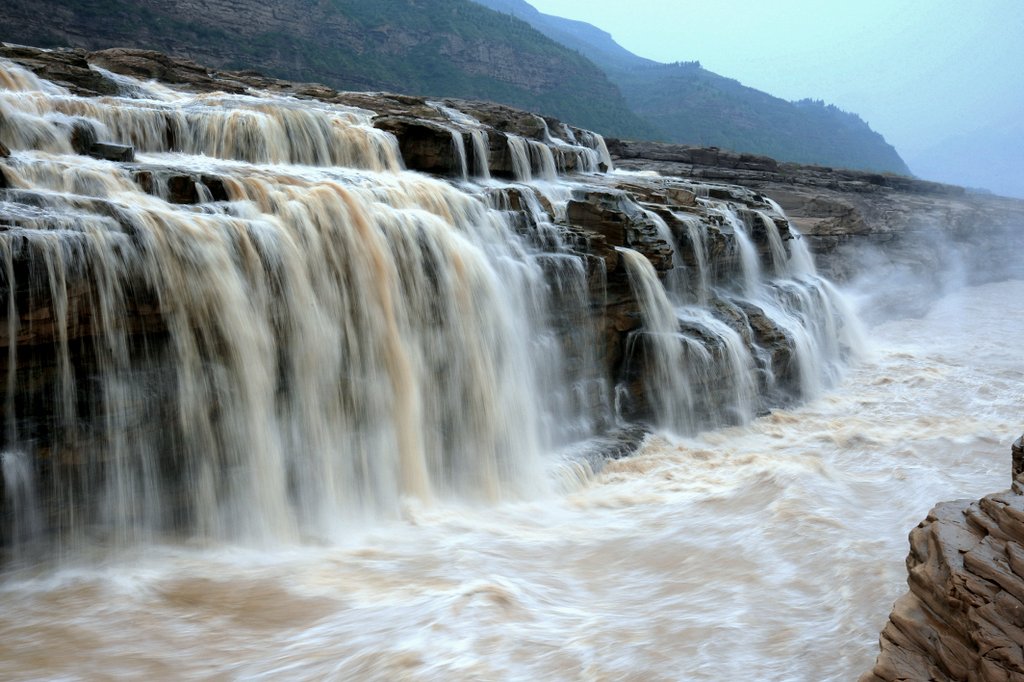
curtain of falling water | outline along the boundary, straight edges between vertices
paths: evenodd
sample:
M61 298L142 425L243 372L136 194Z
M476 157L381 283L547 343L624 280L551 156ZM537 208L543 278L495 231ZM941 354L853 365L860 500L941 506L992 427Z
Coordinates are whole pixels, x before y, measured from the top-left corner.
M12 88L0 92L0 138L15 151L3 168L16 203L8 207L17 227L4 234L10 359L17 360L18 340L33 329L14 329L36 297L51 301L57 343L56 436L85 466L52 476L66 542L94 530L126 543L183 523L205 536L263 539L336 534L339 524L362 515L396 514L404 497L456 496L490 500L536 492L545 485L538 457L554 425L538 416L549 407L538 380L561 373L559 352L536 353L549 303L541 265L499 212L440 181L402 172L394 139L370 127L368 112L280 98L156 93L150 100L82 99L46 86L17 68L2 70ZM93 408L103 428L84 439L76 431L74 409L86 397L72 373L68 344L68 292L75 293L76 326L83 314L92 326ZM135 144L158 196L145 195L128 169L67 154L74 129L84 126L103 138ZM180 172L221 180L229 199L196 207L170 205L167 179ZM157 329L145 337L132 328L140 298L151 302ZM6 448L15 454L22 439L16 409L8 409ZM39 259L46 271L18 280L12 263ZM10 374L6 402L14 401ZM166 418L169 429L152 428Z
M663 239L673 247L673 270L659 286L653 269L638 262L639 254L624 254L644 319L643 347L651 368L643 383L655 413L655 425L681 433L691 433L698 428L748 422L757 410L757 394L771 395L784 380L800 398L811 398L836 381L846 356L859 354L865 344L857 317L838 291L815 273L813 260L799 235L792 231L789 255L774 219L765 212L753 212L765 234L767 262L763 264L750 230L732 203L702 197L699 207L718 218L735 257L736 272L710 272L706 230L697 217L678 212L672 215L680 230L675 234L662 217L651 211L644 211ZM770 352L750 341L755 337L751 315L763 316L783 336L792 358L786 366L774 366ZM688 267L682 256L685 247L693 254L694 276L687 276ZM778 205L768 204L783 217Z

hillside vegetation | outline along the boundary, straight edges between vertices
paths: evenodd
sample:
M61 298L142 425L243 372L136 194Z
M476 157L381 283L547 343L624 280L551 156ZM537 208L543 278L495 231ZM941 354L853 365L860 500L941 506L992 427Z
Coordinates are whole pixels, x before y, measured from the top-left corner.
M629 109L619 92L603 72L584 56L540 34L526 23L465 0L202 0L9 0L0 16L0 40L46 47L70 46L91 49L126 47L154 49L221 68L257 70L281 78L321 82L341 89L384 90L413 94L487 99L517 106L616 136L649 138L655 132Z

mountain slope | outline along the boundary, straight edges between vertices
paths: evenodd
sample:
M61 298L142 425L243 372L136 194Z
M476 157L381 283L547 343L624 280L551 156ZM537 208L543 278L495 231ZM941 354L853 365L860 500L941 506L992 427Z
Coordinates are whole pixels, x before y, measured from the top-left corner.
M910 170L893 147L857 116L816 101L788 102L703 69L698 62L663 64L635 55L616 43L610 34L589 24L541 13L523 0L475 0L481 4L524 20L549 37L581 53L598 65L619 88L634 111L662 132L659 138L671 142L719 147L771 156L779 160L910 174Z
M0 40L48 47L69 46L96 49L119 46L156 49L223 68L254 69L282 78L323 82L334 87L359 90L387 90L426 95L490 99L561 118L569 122L616 136L649 137L654 131L634 114L602 71L581 55L543 36L527 24L465 0L446 0L442 3L419 0L163 0L8 0L0 17Z

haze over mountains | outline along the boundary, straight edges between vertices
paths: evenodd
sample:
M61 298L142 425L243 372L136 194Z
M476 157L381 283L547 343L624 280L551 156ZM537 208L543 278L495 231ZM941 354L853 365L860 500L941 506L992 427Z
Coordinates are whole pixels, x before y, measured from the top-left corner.
M253 69L278 77L321 82L339 88L494 100L552 116L615 137L658 140L722 148L771 156L780 160L906 174L910 171L894 148L857 116L817 101L787 102L708 71L695 62L663 64L639 57L618 45L609 34L588 24L542 14L522 0L447 0L443 3L402 0L307 2L236 0L11 0L0 19L0 40L50 47L68 46L96 49L120 46L155 49L222 68Z
M712 146L767 155L781 160L910 174L909 169L894 148L857 116L816 100L788 102L702 68L699 62L661 63L641 57L620 46L608 33L587 23L544 14L523 0L475 0L481 4L522 19L549 37L580 52L598 65L619 88L634 111L658 129L662 140L676 143Z

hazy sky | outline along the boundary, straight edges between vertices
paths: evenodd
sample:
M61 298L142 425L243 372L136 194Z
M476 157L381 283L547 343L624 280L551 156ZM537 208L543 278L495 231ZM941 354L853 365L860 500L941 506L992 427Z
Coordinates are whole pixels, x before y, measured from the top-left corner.
M1024 0L527 0L544 13L584 20L610 32L619 43L636 54L660 61L699 60L705 68L785 99L818 98L858 114L893 144L916 173L953 181L948 175L955 156L953 146L975 141L974 158L963 165L984 165L982 156L998 153L1006 156L995 161L1016 172L1024 194L1024 51ZM971 184L971 177L960 177L958 182Z

